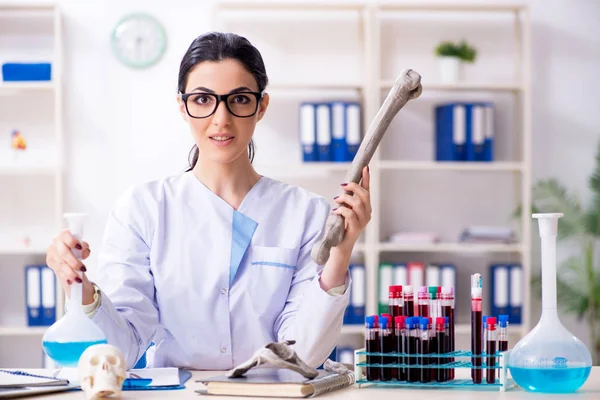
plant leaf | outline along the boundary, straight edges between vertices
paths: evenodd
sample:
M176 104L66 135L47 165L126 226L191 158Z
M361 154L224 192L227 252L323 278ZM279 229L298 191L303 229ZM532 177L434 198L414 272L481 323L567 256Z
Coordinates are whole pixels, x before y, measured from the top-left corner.
M588 287L588 274L586 260L582 255L576 255L570 257L557 268L557 276L566 283L574 287L579 287L583 290Z
M569 194L564 186L554 178L540 180L534 185L532 193L532 200L538 210L543 213L560 212L564 214L564 217L560 219L558 226L558 238L561 239L574 236L580 236L585 234L585 228L583 212L580 203L577 198Z
M512 213L511 216L512 219L518 219L521 217L522 209L523 209L522 204L519 204ZM542 212L534 205L536 204L532 204L530 212L530 214L538 213Z
M589 305L589 301L588 297L572 287L572 286L561 279L557 277L557 299L558 305L565 313L575 313L578 319L580 319L585 315L588 310Z
M592 192L592 203L591 203L585 218L586 230L589 234L595 237L600 237L600 143L599 143L595 158L596 162L596 167L589 179L589 187Z

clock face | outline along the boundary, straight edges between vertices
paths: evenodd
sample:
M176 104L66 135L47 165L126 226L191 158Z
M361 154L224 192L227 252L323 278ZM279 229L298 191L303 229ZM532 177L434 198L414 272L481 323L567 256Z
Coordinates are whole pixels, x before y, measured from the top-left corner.
M151 66L158 62L164 53L166 46L166 34L164 29L160 23L154 18L146 14L133 14L125 17L119 21L114 30L112 36L112 48L118 59L126 65L135 68L146 68Z

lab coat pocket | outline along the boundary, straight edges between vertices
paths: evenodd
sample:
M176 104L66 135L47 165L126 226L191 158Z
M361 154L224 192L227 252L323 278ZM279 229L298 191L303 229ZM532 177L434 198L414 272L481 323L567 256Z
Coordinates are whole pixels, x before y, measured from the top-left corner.
M285 304L297 263L298 250L278 247L254 246L251 249L249 270L250 276L250 288L252 299L257 308L258 312L270 311L273 312L280 312Z
M294 249L276 247L254 246L252 247L251 264L253 266L267 266L290 269L292 271L296 269L297 259L297 251Z

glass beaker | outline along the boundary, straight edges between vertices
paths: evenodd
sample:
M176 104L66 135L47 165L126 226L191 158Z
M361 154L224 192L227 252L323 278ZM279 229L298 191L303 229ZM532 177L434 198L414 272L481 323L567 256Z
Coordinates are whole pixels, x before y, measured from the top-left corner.
M548 393L567 393L574 392L582 386L590 374L592 362L590 353L584 344L561 324L557 311L556 258L556 245L558 218L562 217L563 213L546 213L542 214L532 214L533 218L537 218L541 240L542 266L542 314L539 322L528 334L519 341L509 355L508 366L512 377L519 386L528 391Z
M62 367L76 367L82 353L89 347L96 344L107 343L106 337L100 328L85 314L82 303L82 283L72 282L67 313L46 331L42 340L42 345L45 352L56 364ZM85 214L67 213L63 216L67 219L71 234L79 240L82 240ZM73 254L78 260L82 258L81 250L73 249Z

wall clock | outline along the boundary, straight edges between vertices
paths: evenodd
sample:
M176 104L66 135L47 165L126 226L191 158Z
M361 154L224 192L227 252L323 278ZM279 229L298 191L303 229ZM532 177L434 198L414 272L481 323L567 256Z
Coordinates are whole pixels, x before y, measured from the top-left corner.
M160 22L150 15L142 13L135 13L123 17L117 24L112 32L111 43L113 51L117 58L124 64L133 68L147 68L157 63L161 58L165 52L167 39L165 30Z

